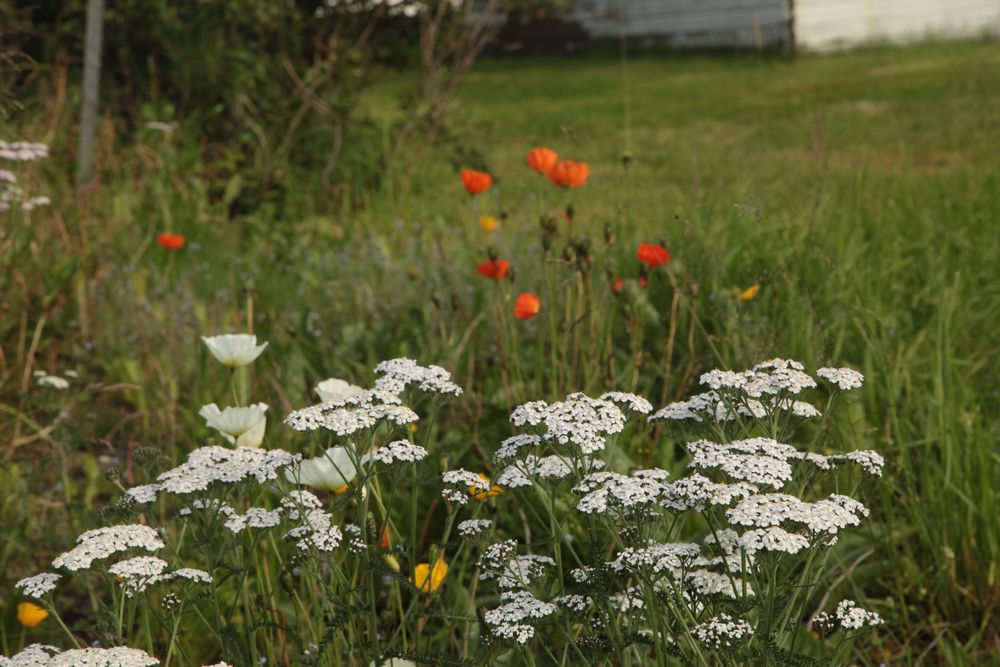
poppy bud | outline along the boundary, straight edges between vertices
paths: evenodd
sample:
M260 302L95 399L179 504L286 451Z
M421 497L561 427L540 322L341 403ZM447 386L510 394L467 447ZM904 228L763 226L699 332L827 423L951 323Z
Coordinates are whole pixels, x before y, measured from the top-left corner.
M619 294L623 291L624 287L624 280L621 278L617 278L612 284L611 289L614 294Z

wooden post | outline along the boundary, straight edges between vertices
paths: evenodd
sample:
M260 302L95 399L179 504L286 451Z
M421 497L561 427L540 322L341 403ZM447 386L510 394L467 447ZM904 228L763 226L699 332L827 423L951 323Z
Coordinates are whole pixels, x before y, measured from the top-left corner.
M81 111L78 174L78 185L83 186L89 183L93 174L97 118L98 114L101 60L103 35L104 0L88 0L87 4L83 88Z

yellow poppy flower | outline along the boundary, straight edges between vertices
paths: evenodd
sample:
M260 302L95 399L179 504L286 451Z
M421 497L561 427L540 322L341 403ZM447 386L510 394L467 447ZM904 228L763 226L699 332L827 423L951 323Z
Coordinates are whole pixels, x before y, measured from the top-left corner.
M31 602L20 602L17 607L17 619L24 627L33 628L42 623L48 617L49 612L43 608Z
M495 484L490 486L490 490L488 492L473 486L468 487L468 493L476 499L481 501L485 501L489 497L500 495L503 491L501 486ZM478 476L485 482L489 484L491 479L483 473L478 473Z
M492 216L484 215L479 219L479 223L482 229L487 232L492 232L496 230L500 224L498 219Z
M740 292L739 296L739 300L743 301L747 301L751 300L756 297L760 289L760 284L755 284Z
M435 563L432 569L428 563L421 563L416 566L414 570L414 582L417 588L426 593L433 593L440 587L447 573L448 568L447 564L444 560L439 558Z

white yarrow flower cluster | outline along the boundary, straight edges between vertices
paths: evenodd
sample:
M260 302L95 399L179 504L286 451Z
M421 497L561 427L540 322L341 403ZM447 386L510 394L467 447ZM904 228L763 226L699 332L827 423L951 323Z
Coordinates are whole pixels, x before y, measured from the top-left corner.
M348 436L363 430L371 429L383 422L399 425L405 425L418 421L419 417L412 409L403 405L401 399L393 393L378 389L355 393L339 400L322 403L291 412L285 419L285 423L297 431L309 431L321 429L329 430L340 436Z
M834 613L821 612L813 618L814 625L825 631L829 632L839 628L849 631L875 627L884 624L882 617L877 613L868 611L858 606L851 600L844 600L838 604Z
M14 588L19 591L25 596L40 599L56 588L58 582L63 576L55 573L41 573L36 575L22 579L15 584Z
M372 453L371 458L375 460L386 464L390 464L398 462L414 462L422 460L428 456L427 450L423 447L412 443L406 440L398 440L389 443L379 448Z
M148 526L139 524L104 527L86 531L77 538L77 546L71 550L58 556L52 563L53 567L75 571L89 569L94 561L105 559L116 553L132 550L158 551L166 546L159 537L156 531Z
M460 536L467 537L475 537L485 532L492 526L493 522L487 519L478 520L474 519L470 520L464 520L457 525L457 530Z
M847 496L833 494L826 499L811 503L801 500L794 496L774 493L751 496L741 501L726 512L729 520L732 524L757 528L768 528L788 523L801 524L814 534L836 535L839 531L847 527L860 525L861 518L868 516L869 510L860 502Z
M168 565L166 561L157 557L147 556L139 556L113 564L108 568L108 572L120 580L126 597L132 597L136 594L144 592L148 586L160 580Z
M459 505L463 505L467 503L470 497L470 493L482 492L487 493L491 490L490 482L481 478L478 474L462 469L457 469L443 473L442 480L445 486L442 491L442 496L450 502Z
M375 368L375 373L381 376L375 381L375 388L381 390L390 392L397 395L407 389L410 384L416 385L417 389L424 392L458 396L463 393L461 388L452 381L451 373L439 366L433 365L425 367L419 365L415 360L407 358L398 358L381 362Z
M144 485L138 493L129 493L135 500L143 502L154 499L156 492L184 495L206 491L214 484L235 484L254 479L259 485L277 479L277 471L300 460L300 456L291 454L282 450L265 450L257 448L241 447L234 449L215 446L198 448L190 453L185 463L159 475L154 485Z
M545 431L542 436L544 440L562 445L574 445L582 454L592 454L603 449L608 438L624 430L626 418L621 409L610 400L594 399L580 393L569 394L563 401L549 405L541 401L530 402L516 408L511 415L511 422L516 426L535 426L544 425Z
M490 631L495 637L520 644L526 644L534 637L535 629L532 623L556 613L557 609L555 605L537 599L528 591L504 592L501 596L501 605L495 609L486 612L483 617L489 627Z
M584 477L582 481L573 488L573 492L582 496L577 505L577 510L589 514L602 514L612 509L627 513L632 513L652 505L659 500L664 490L663 481L669 476L666 471L658 469L634 471L631 476L609 471L594 472Z
M0 159L15 162L29 162L48 157L49 153L49 149L47 145L42 143L22 141L9 142L5 141L0 141Z
M138 649L123 647L115 647L111 648L97 648L75 649L63 652L53 657L46 663L44 667L150 667L160 664L159 660Z
M704 622L694 627L692 634L703 644L713 649L718 650L735 646L753 635L753 629L750 624L742 620L723 613Z
M836 386L842 391L847 391L853 389L859 388L863 385L864 376L860 373L849 368L836 368L824 367L816 371L817 376Z

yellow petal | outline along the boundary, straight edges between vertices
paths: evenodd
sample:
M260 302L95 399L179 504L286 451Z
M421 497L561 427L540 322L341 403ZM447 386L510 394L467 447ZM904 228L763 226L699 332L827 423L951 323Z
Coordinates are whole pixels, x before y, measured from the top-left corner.
M48 616L49 612L43 608L30 602L20 602L17 607L17 619L24 627L33 628L37 626L45 620Z
M741 292L739 295L739 300L743 301L747 301L751 300L756 297L760 289L760 284L754 284Z
M499 225L499 221L495 217L491 216L483 216L479 219L479 223L482 229L487 232L492 232L496 230Z
M446 575L448 568L446 562L442 559L438 559L432 568L428 563L421 563L416 566L414 570L414 582L417 588L426 593L433 593L440 587Z

